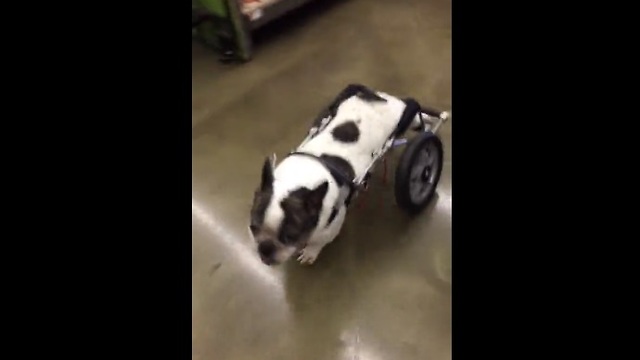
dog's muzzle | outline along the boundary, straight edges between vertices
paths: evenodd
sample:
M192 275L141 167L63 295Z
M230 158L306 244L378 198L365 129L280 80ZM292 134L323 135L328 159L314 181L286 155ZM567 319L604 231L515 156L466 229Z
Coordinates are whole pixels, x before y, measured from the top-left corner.
M258 252L263 263L270 265L274 264L276 262L274 258L277 252L277 246L271 241L264 241L258 244Z

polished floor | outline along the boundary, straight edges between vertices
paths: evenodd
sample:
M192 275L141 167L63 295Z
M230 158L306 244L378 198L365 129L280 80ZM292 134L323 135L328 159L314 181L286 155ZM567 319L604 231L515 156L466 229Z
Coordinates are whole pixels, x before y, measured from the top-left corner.
M314 266L303 266L293 262L274 269L264 266L257 257L247 231L250 202L264 156L275 151L281 157L301 141L314 115L347 83L358 82L399 95L413 96L427 106L451 109L451 0L335 0L297 21L286 31L272 35L257 48L254 61L240 66L219 65L214 56L197 44L193 44L192 108L192 360L395 360L414 359L447 360L451 358L451 127L445 124L440 132L445 148L445 165L436 200L424 213L411 220L395 204L393 198L393 175L385 185L379 170L369 191L356 200L340 237L323 251ZM393 174L399 151L389 156L389 175Z

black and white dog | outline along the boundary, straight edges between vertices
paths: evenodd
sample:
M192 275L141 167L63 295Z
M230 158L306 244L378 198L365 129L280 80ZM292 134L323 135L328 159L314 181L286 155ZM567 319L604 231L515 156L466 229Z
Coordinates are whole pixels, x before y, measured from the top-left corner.
M350 198L355 190L352 185L353 180L366 174L374 153L379 151L397 128L406 106L405 101L381 92L374 91L361 85L349 85L318 118L313 125L311 138L276 165L275 155L265 160L262 170L261 182L255 193L251 214L250 231L256 243L261 260L268 265L280 264L297 253L298 261L304 264L313 264L323 247L334 240L342 228ZM418 119L412 127L421 126Z

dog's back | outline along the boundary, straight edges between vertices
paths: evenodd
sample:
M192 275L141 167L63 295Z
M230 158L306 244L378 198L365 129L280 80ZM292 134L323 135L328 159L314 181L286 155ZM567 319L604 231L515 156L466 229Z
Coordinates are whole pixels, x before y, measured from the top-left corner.
M376 92L380 99L365 99L358 96L353 96L344 101L339 105L336 114L327 127L298 150L318 156L323 155L330 155L339 157L348 161L353 168L356 177L362 176L372 161L372 154L380 149L397 126L406 104L399 99L381 92Z

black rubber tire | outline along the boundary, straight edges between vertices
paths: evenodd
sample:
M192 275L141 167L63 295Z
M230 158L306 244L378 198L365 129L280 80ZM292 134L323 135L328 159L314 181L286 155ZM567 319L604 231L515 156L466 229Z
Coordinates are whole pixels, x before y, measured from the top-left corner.
M415 137L410 141L402 154L395 173L395 196L398 206L411 215L417 214L424 210L435 194L441 176L443 165L443 146L441 140L434 134L430 132L425 132ZM427 195L421 200L417 201L411 197L411 173L418 156L431 142L437 150L437 160L439 165L435 170L435 175L432 187Z

